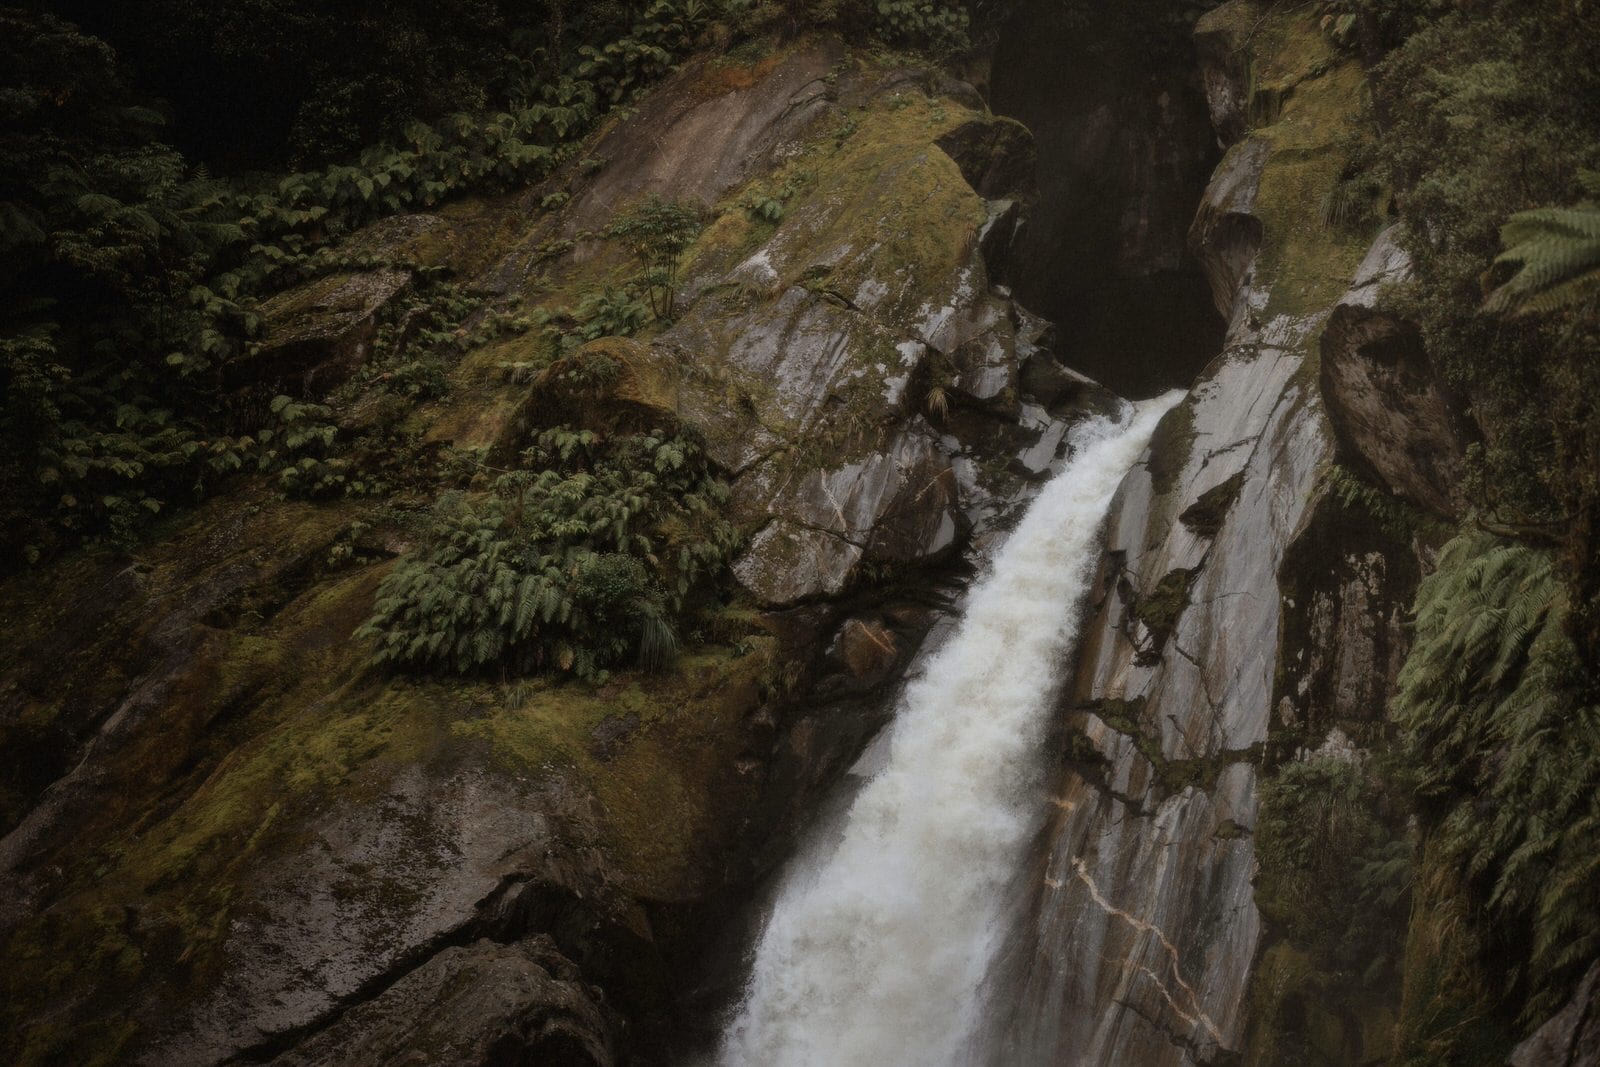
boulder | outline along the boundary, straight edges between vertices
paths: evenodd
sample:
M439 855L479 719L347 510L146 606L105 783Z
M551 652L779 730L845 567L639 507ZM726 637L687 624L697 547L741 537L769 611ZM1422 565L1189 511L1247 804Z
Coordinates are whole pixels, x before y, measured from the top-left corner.
M377 269L337 273L296 286L268 300L261 309L266 333L255 355L228 367L228 382L233 387L260 385L301 395L320 395L343 383L366 361L380 314L409 288L412 274L406 269ZM428 214L411 214L382 219L351 236L346 247L351 254L402 260L430 237L450 228L443 218Z
M577 967L557 950L547 936L506 946L485 940L444 950L372 999L341 1015L337 1021L270 1062L279 1067L480 1067L485 1064L535 1063L552 1067L609 1067L616 1062L607 1021L592 991L583 983Z
M1033 186L1036 162L1032 132L1021 123L1005 117L993 116L970 120L935 141L956 163L972 188L985 199L1026 197Z
M1569 1003L1528 1038L1514 1049L1508 1061L1509 1067L1545 1067L1558 1064L1564 1067L1600 1067L1600 962L1596 962L1588 971Z
M896 662L901 652L894 631L877 620L853 618L842 624L831 650L838 658L854 679L880 679Z
M1397 227L1386 232L1375 245L1349 293L1332 314L1321 343L1320 384L1330 418L1342 449L1370 469L1391 492L1446 519L1456 519L1463 513L1466 433L1430 362L1415 325L1377 309L1375 295L1382 286L1409 278L1410 261L1397 243Z
M229 367L229 382L236 387L260 383L274 390L288 390L304 395L321 395L346 380L364 363L377 330L378 315L410 286L411 274L402 270L377 270L368 272L337 274L288 291L270 300L261 308L267 331L258 351L251 358Z

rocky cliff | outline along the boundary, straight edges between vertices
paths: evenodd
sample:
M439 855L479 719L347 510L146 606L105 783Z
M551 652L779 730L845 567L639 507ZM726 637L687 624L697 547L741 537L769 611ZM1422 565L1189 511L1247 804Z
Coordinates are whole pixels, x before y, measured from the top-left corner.
M385 221L353 242L383 265L336 274L279 297L258 368L318 397L359 371L420 269L441 267L490 305L516 313L564 307L633 270L626 252L600 233L617 211L647 192L699 205L709 222L685 257L677 321L667 330L598 342L574 358L605 358L614 369L600 394L561 393L558 367L528 382L539 335L521 333L475 348L449 370L448 392L406 414L408 433L475 464L504 465L544 426L680 425L697 436L732 489L729 510L745 540L725 596L673 671L624 674L603 685L400 680L371 670L353 632L371 610L375 587L412 546L428 487L388 503L290 503L258 483L211 502L131 554L96 551L9 583L13 620L0 682L6 760L29 771L6 790L6 1021L15 1062L392 1062L402 1048L431 1062L662 1062L689 1032L680 977L752 884L783 855L791 830L881 722L885 694L990 534L1055 462L1070 421L1105 396L1051 355L1047 327L992 284L985 254L1004 243L1034 161L1027 131L991 115L972 89L913 62L865 56L825 39L692 62L585 147L584 159L529 193Z
M308 502L250 475L130 550L91 548L7 580L0 666L1 1051L18 1064L675 1063L706 1051L742 981L763 895L882 723L917 651L957 612L966 581L1064 457L1072 424L1128 395L1187 388L1114 502L1082 644L1056 711L1043 813L1003 963L988 986L994 1064L1183 1065L1428 1062L1407 1035L1477 1024L1480 979L1454 874L1428 857L1410 810L1356 790L1325 811L1296 782L1360 783L1393 738L1390 702L1411 641L1409 606L1465 508L1464 458L1478 434L1428 358L1417 328L1382 297L1412 274L1390 203L1347 216L1334 199L1370 146L1366 71L1349 23L1307 6L1236 0L1213 6L1181 57L1087 47L1064 7L1012 4L993 55L958 79L928 62L827 37L753 41L690 61L606 125L539 187L384 220L344 243L338 267L273 299L261 351L226 384L243 403L339 398L337 433L390 433L392 491ZM420 551L431 507L481 496L542 432L557 426L602 435L662 428L697 442L722 483L739 547L667 671L622 670L599 681L399 674L374 666L361 628L385 579ZM607 226L651 193L694 208L704 224L677 264L676 315L551 355L544 326L632 281L638 265ZM472 300L436 387L401 405L370 391L400 356L433 343L412 299L443 275ZM1517 1066L1595 1061L1595 971L1511 1057ZM1376 869L1397 855L1409 881L1382 906L1304 877L1294 848L1323 840L1340 869Z
M1387 1055L1384 1020L1360 1017L1359 998L1315 1002L1304 979L1281 973L1291 947L1263 922L1255 841L1261 768L1314 751L1358 758L1350 738L1371 739L1385 717L1385 697L1405 653L1404 612L1417 578L1416 546L1345 506L1329 489L1329 473L1346 454L1387 456L1397 483L1416 482L1419 502L1438 505L1451 485L1407 447L1384 447L1384 433L1359 413L1388 410L1415 435L1431 422L1404 419L1391 402L1404 390L1376 382L1390 363L1347 339L1386 285L1404 279L1408 265L1389 235L1329 225L1313 215L1316 191L1335 184L1361 141L1359 62L1339 50L1313 15L1239 1L1203 18L1198 31L1213 124L1228 148L1203 197L1190 237L1228 326L1227 339L1121 492L1108 537L1097 618L1062 708L1061 771L1052 826L1039 846L1032 916L1017 935L1013 961L1017 998L997 1038L996 1063L1179 1064L1280 1061L1275 1026L1285 1007L1329 1014L1329 1062L1369 1062Z

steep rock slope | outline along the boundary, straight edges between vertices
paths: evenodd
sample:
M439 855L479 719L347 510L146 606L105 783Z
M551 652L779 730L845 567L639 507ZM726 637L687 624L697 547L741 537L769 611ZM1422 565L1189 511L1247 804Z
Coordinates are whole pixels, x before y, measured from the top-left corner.
M12 623L0 675L0 751L35 774L7 789L3 843L7 1058L16 1062L385 1062L386 1050L422 1049L433 1063L654 1061L668 1054L680 1007L674 969L735 897L782 854L788 829L881 721L883 697L991 527L1055 461L1068 419L1101 395L1039 348L1044 326L989 285L984 239L1012 219L995 176L1025 172L1026 139L996 126L971 89L914 65L859 57L828 40L692 63L587 146L585 160L528 193L385 222L354 242L386 264L313 283L280 299L258 372L317 396L368 359L379 320L422 266L441 266L508 309L558 308L633 273L627 254L600 233L613 213L646 191L702 204L711 221L686 257L678 321L664 332L595 343L617 372L598 392L562 392L559 364L528 383L520 369L537 363L537 335L509 336L470 353L449 371L450 393L407 414L406 429L491 468L513 461L530 434L557 421L595 429L662 424L692 427L733 489L731 511L747 538L725 603L670 673L620 675L598 689L559 683L393 678L371 670L355 631L395 558L412 549L425 490L388 502L288 503L253 481L183 518L131 554L91 551L11 583ZM757 195L783 203L779 221L750 209Z
M1418 574L1413 545L1338 501L1326 478L1344 440L1350 459L1381 450L1370 426L1341 417L1354 407L1344 376L1320 375L1325 329L1369 309L1381 287L1404 277L1406 263L1386 235L1324 223L1317 205L1340 180L1360 137L1361 66L1334 46L1312 14L1235 0L1202 19L1199 35L1216 129L1233 142L1207 189L1190 237L1230 326L1225 347L1165 424L1114 508L1097 618L1062 710L1062 772L1051 826L1040 843L1032 916L1019 932L1004 988L1016 1001L996 1038L998 1063L1205 1064L1261 1055L1285 996L1297 1005L1309 988L1285 979L1252 983L1282 933L1263 924L1254 841L1260 768L1314 749L1341 751L1347 734L1382 723L1387 688L1405 652L1401 616ZM1333 1017L1336 1063L1382 1055L1385 1028L1358 1003L1322 1005ZM1398 453L1394 466L1421 485L1432 484L1433 472ZM1361 353L1341 349L1345 367L1360 369Z

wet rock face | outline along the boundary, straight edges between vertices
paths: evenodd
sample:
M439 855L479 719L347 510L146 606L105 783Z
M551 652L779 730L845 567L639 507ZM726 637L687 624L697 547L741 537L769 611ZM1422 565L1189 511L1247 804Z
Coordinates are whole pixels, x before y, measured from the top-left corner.
M1014 287L1022 302L1059 324L1064 360L1124 395L1145 396L1189 384L1221 344L1223 325L1209 310L1204 283L1184 244L1194 205L1215 162L1216 148L1201 87L1185 67L1118 44L1126 14L1113 5L1087 26L1052 0L1022 3L1002 31L993 64L992 105L997 112L1018 118L1034 132L1038 162L1037 193L1023 229L1011 246L1000 280Z
M272 1061L278 1067L390 1067L401 1064L477 1067L487 1064L539 1064L554 1067L607 1067L616 1062L604 1014L575 966L543 936L526 943L502 945L487 941L446 949L375 998L347 1012L333 1026Z
M213 1062L273 1040L273 1036L318 1026L375 980L405 970L423 948L466 929L505 879L539 867L539 859L554 846L551 822L560 806L557 794L533 795L481 771L452 774L445 768L413 767L389 784L377 803L341 804L305 825L310 841L290 866L264 865L253 873L245 893L252 906L234 922L230 957L215 988L195 1007L188 1026L157 1045L144 1059L151 1064Z
M1600 1063L1600 963L1589 970L1572 999L1566 1006L1513 1051L1508 1062L1510 1067L1541 1067L1558 1064L1568 1067L1597 1067Z
M1375 309L1376 295L1383 285L1406 279L1410 263L1396 242L1396 230L1391 230L1377 243L1346 298L1334 312L1322 341L1321 388L1342 449L1355 456L1393 493L1446 519L1462 514L1465 438L1456 407L1449 403L1429 363L1419 335L1411 324Z
M1350 732L1366 745L1376 740L1387 718L1387 703L1409 646L1406 624L1412 596L1421 576L1413 546L1395 531L1387 530L1371 518L1346 507L1330 494L1318 493L1296 541L1285 554L1278 581L1286 606L1278 656L1281 666L1273 701L1270 746L1274 760L1291 759L1303 750L1315 748L1333 729Z
M800 135L827 109L830 90L824 79L845 53L841 42L830 38L817 46L765 60L752 71L731 70L713 56L692 62L665 90L650 94L627 121L592 145L592 157L606 161L603 169L564 216L562 231L566 237L604 228L620 208L651 192L670 199L691 199L710 209L727 191L770 168L780 147Z
M1318 482L1337 445L1313 366L1325 329L1353 286L1366 298L1393 276L1369 265L1389 260L1368 236L1329 234L1312 218L1306 187L1336 178L1358 120L1348 88L1361 78L1357 64L1328 54L1315 18L1235 0L1201 23L1238 44L1267 16L1280 51L1250 57L1264 71L1281 71L1297 88L1275 123L1232 147L1208 185L1189 237L1229 324L1226 342L1179 407L1169 414L1113 505L1102 573L1076 670L1061 707L1061 765L1031 895L1029 920L1016 935L1013 972L999 985L1017 999L994 1034L994 1063L1187 1065L1238 1062L1255 1024L1251 982L1265 930L1253 893L1258 779L1273 750L1314 725L1373 729L1382 716L1383 687L1404 654L1403 609L1417 572L1407 544L1340 511ZM1241 134L1229 124L1226 100L1218 102L1220 137ZM1231 76L1224 71L1207 75L1221 87Z
M1210 180L1190 230L1189 239L1209 282L1217 311L1231 323L1239 300L1246 294L1249 275L1263 243L1263 225L1254 208L1263 170L1270 155L1269 142L1254 139L1231 147Z

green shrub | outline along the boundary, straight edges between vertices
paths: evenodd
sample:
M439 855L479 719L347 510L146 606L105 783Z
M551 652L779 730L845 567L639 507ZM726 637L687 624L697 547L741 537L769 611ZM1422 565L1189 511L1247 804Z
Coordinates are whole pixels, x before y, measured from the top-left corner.
M613 336L631 336L644 328L650 320L650 309L633 290L608 287L598 292L588 294L582 298L574 314L578 326L569 334L578 344Z
M652 313L660 320L671 320L675 311L678 268L683 255L694 242L703 227L700 210L696 204L665 199L657 194L651 194L619 215L605 231L607 237L622 242L634 256L642 269L641 282L646 291Z
M1401 204L1407 246L1416 264L1416 281L1393 300L1395 309L1418 321L1431 358L1469 405L1487 440L1473 456L1479 507L1499 521L1520 525L1559 522L1576 511L1584 481L1597 477L1579 442L1590 432L1590 406L1575 399L1600 389L1600 367L1582 355L1593 327L1574 330L1570 313L1512 319L1482 314L1485 279L1501 249L1501 230L1511 216L1545 205L1573 203L1584 196L1583 172L1600 167L1600 67L1593 62L1592 43L1600 29L1600 12L1546 0L1490 0L1468 10L1424 0L1392 5L1375 1L1361 5L1398 45L1375 72L1375 111L1381 125L1381 176Z
M940 55L958 52L968 47L969 16L964 4L947 0L870 0L877 32L892 44L909 46Z
M473 91L405 30L441 16L402 9L379 29L386 40L399 33L406 54L379 58L436 72L471 112L406 124L398 111L381 117L384 130L403 127L403 136L348 161L262 183L254 178L227 185L209 179L162 142L163 116L140 103L123 82L111 48L57 18L8 9L0 15L0 283L0 567L39 559L78 540L106 536L127 540L165 506L200 499L228 472L266 463L296 495L373 490L373 483L339 455L285 457L275 444L258 455L259 400L224 387L229 366L251 356L262 329L258 299L322 272L364 266L327 246L341 235L385 215L428 208L462 192L510 189L543 177L569 157L603 112L670 67L723 5L657 0L635 20L632 6L609 5L610 14L567 10L572 37L556 62L514 67L518 75L495 93ZM477 339L457 332L464 315L436 308L388 328L410 332L374 369L394 392L414 401L437 396L446 386L443 363ZM199 52L238 47L219 28L249 18L248 6L225 0L182 26L182 39ZM364 138L360 101L339 102L343 75L325 83L323 133L350 119ZM78 12L132 40L146 29L136 21L83 4ZM318 21L326 14L299 0L262 0L285 18ZM162 1L147 13L152 26L176 19L175 7ZM618 331L617 309L597 309L595 330ZM292 51L306 44L290 33L282 43ZM388 106L407 106L402 92Z
M1516 264L1516 271L1510 279L1491 294L1485 306L1490 312L1511 310L1520 315L1547 314L1590 304L1600 298L1600 204L1590 200L1570 208L1547 208L1517 213L1501 229L1501 240L1506 249L1497 260L1497 264ZM1587 193L1600 198L1600 173L1588 171L1581 174Z
M1260 869L1256 893L1265 918L1281 935L1311 953L1320 970L1370 988L1398 974L1411 876L1411 846L1394 827L1393 806L1376 778L1355 762L1326 757L1288 763L1263 784L1256 836Z
M1549 552L1475 533L1452 540L1417 595L1415 645L1400 675L1392 712L1403 733L1406 760L1435 840L1486 908L1493 969L1503 976L1510 1001L1524 1005L1527 1021L1544 1019L1569 996L1573 985L1600 950L1600 708L1584 696L1581 671L1562 623L1567 604Z
M386 579L362 635L376 640L375 661L405 669L465 673L494 668L515 672L559 671L597 682L618 665L662 666L676 649L675 624L695 593L712 585L721 575L737 542L733 529L719 516L728 490L711 474L697 445L657 433L604 439L591 432L557 429L544 432L526 455L528 469L497 477L490 492L476 499L452 497L440 503L427 545Z

